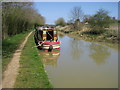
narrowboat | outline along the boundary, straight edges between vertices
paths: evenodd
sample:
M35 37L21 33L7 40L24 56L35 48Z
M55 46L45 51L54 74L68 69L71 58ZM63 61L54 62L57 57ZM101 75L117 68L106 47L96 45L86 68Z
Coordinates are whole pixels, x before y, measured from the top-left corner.
M36 44L39 49L42 50L47 51L60 50L60 43L62 42L58 41L57 31L52 27L38 26L37 26L35 31L34 38Z

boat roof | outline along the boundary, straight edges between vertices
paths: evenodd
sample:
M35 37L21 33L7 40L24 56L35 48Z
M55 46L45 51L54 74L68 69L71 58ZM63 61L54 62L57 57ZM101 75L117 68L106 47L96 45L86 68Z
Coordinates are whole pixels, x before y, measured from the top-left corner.
M56 28L52 27L41 26L37 26L39 27L36 27L36 29L42 31L55 30L55 29Z

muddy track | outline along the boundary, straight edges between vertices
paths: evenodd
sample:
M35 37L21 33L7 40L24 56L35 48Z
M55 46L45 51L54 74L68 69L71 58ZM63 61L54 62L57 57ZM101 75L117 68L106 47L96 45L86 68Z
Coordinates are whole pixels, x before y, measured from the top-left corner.
M2 81L2 88L14 88L14 84L16 80L17 74L18 76L18 71L20 64L19 65L20 57L22 50L24 47L29 37L32 33L34 31L31 32L26 36L24 41L23 41L19 47L15 52L11 61L8 65L6 70L3 74L4 77Z

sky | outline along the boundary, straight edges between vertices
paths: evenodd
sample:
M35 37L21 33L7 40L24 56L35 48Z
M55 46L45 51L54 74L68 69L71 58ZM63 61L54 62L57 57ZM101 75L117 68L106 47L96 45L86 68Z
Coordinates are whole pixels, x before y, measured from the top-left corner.
M0 0L0 1L5 2L119 2L120 0Z
M46 23L47 24L54 24L57 19L62 17L63 18L64 18L66 22L70 19L70 14L71 10L75 7L81 7L82 10L85 15L92 15L96 13L96 11L97 11L102 8L103 9L108 11L109 12L109 16L118 18L118 2L34 2L34 7L38 12L39 13L43 16L45 17Z

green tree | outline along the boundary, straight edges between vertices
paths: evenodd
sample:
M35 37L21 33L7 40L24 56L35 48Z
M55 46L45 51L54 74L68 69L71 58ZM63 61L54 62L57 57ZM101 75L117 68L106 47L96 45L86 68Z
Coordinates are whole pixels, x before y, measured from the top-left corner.
M22 32L28 30L33 27L35 23L40 24L44 24L45 22L45 21L44 17L39 14L38 13L33 7L33 3L31 2L3 2L2 5L2 39L4 39L8 37Z
M65 18L58 18L55 22L56 26L57 25L65 26L66 24L65 20L63 19Z
M108 11L101 9L99 9L96 14L92 16L89 20L90 26L91 24L92 31L93 33L98 34L103 33L105 30L105 28L109 27L111 20L110 16L108 15Z

